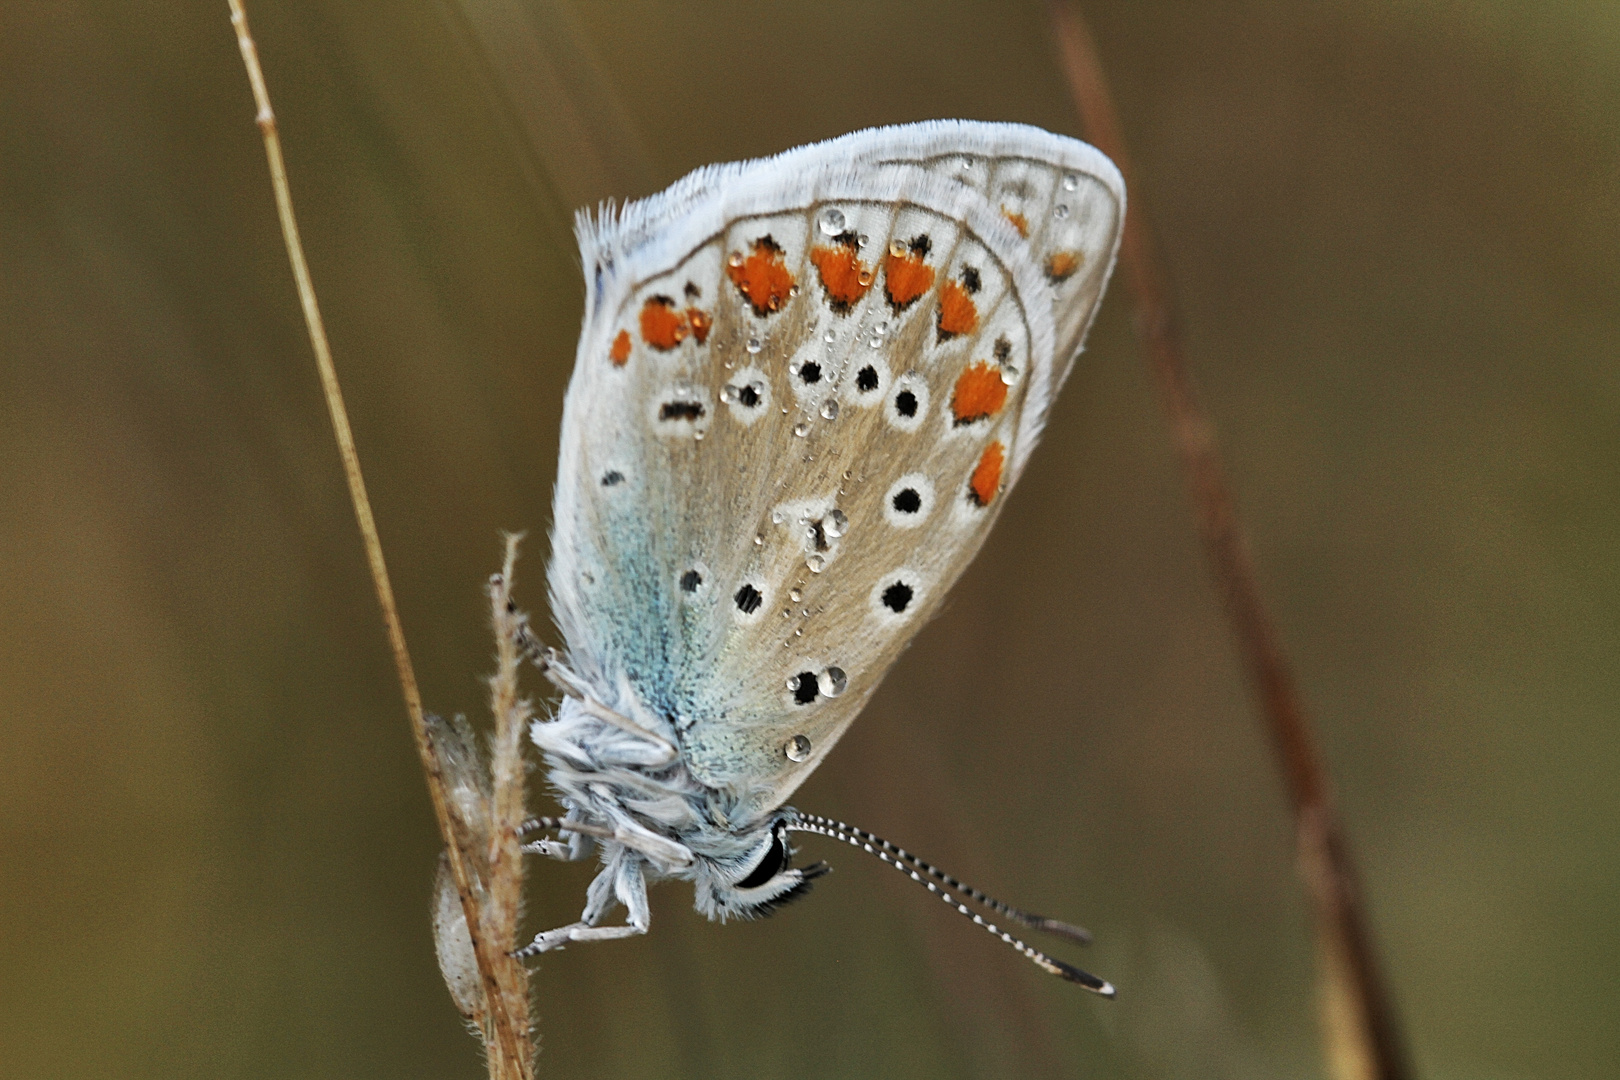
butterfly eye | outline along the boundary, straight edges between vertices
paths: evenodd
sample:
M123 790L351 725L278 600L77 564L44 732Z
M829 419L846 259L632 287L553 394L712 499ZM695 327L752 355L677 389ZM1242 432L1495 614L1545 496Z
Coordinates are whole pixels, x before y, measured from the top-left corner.
M784 838L780 832L773 836L772 843L753 870L734 887L741 889L751 889L759 887L767 883L784 868L788 860L788 855Z

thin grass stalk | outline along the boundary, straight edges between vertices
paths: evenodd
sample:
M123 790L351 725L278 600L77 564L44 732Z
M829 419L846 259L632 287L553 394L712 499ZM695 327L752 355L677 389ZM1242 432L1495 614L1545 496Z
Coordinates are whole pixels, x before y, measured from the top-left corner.
M228 0L231 16L258 112L256 119L264 141L278 215L366 555L438 827L445 844L447 859L471 937L485 999L490 1003L486 1041L491 1080L528 1080L533 1055L525 1008L521 1019L508 1009L510 976L501 969L515 962L505 954L510 949L489 937L492 920L487 918L458 833L439 760L423 712L421 700L340 387L299 234L274 114L242 0ZM501 848L502 866L513 863ZM498 913L496 924L507 916Z
M1074 103L1088 138L1116 162L1126 179L1130 195L1119 259L1136 303L1136 324L1158 383L1187 480L1205 550L1277 757L1295 817L1297 857L1316 925L1318 970L1326 1060L1334 1080L1406 1080L1413 1075L1362 902L1358 876L1314 733L1280 636L1263 597L1216 442L1214 426L1197 397L1176 328L1172 291L1162 268L1112 100L1090 32L1075 5L1065 0L1046 0L1055 40Z

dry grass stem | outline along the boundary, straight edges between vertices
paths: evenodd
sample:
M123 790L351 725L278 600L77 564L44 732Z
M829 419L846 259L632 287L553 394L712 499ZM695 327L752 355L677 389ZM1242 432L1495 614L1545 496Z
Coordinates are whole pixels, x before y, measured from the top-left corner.
M1121 167L1130 195L1119 260L1137 305L1136 320L1165 403L1190 490L1204 545L1275 749L1295 813L1298 860L1317 924L1318 973L1328 1065L1335 1080L1404 1080L1412 1075L1390 997L1384 986L1360 896L1357 874L1333 802L1330 783L1288 659L1261 593L1209 419L1195 393L1175 327L1171 290L1161 268L1104 74L1087 27L1068 0L1046 0L1065 74L1087 137Z
M467 829L457 818L421 702L333 361L301 243L273 111L242 1L227 0L258 112L256 119L264 141L279 219L391 649L440 832L445 841L446 865L459 900L482 994L473 996L488 1003L485 1033L491 1080L528 1080L533 1054L527 1020L527 997L520 965L508 956L512 934L493 940L490 933L504 926L515 930L518 904L504 901L514 888L521 893L521 864L516 855L516 836L491 845L490 856L498 849L503 878L498 899L485 912L466 852ZM511 792L502 792L493 801L503 826L511 806ZM441 903L436 913L435 926L449 923ZM525 707L514 698L510 716L520 715ZM516 800L521 821L521 761ZM518 875L516 887L504 883L505 875ZM513 1000L522 1000L521 1013L512 1009Z

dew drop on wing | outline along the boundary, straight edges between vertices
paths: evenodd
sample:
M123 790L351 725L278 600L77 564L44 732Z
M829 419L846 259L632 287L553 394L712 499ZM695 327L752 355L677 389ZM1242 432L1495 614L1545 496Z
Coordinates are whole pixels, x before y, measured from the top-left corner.
M799 422L793 429L795 436L804 437L808 435L810 430L809 425L804 422Z
M758 354L762 349L762 343L760 339L756 337L750 337L746 343L746 351L751 354Z
M835 236L844 230L846 223L845 215L838 209L831 206L822 211L819 217L818 225L822 233L829 237Z
M848 520L847 516L842 510L834 509L829 514L824 521L825 532L830 537L842 537L847 530Z
M831 420L836 419L839 414L839 405L837 401L829 398L822 406L820 410L820 414L824 419Z
M809 570L813 573L819 574L825 569L826 563L825 557L819 554L812 554L806 559L806 564Z

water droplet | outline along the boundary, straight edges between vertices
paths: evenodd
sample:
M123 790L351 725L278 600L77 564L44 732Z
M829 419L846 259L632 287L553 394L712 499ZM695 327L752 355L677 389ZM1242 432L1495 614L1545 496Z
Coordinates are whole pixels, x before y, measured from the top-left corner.
M756 533L753 541L755 546L763 546L765 539L763 533Z
M1010 364L1002 366L1001 375L1003 383L1010 386L1015 383L1019 374L1019 369L1015 366Z
M817 554L811 554L806 561L806 565L812 573L820 574L825 568L826 562L824 556Z
M847 676L844 670L836 666L830 666L824 670L818 681L824 694L829 697L836 697L841 695L847 687Z
M794 588L790 590L789 597L792 602L797 603L802 600L802 591L798 588Z
M848 524L848 517L842 510L834 509L824 520L824 528L827 535L834 538L843 536L847 530Z
M789 288L789 296L797 296L800 292L800 288L796 283Z
M771 517L772 523L779 525L783 523L784 519L783 513L779 510L773 510Z
M743 266L744 258L740 252L732 252L728 260L730 266L735 268Z
M820 410L820 414L824 419L831 420L836 419L839 414L839 403L835 400L829 398L822 406Z
M837 335L833 329L829 329L824 333L823 338L824 342L831 344L836 341Z
M889 244L889 252L891 256L897 257L904 257L907 253L907 249L905 243L899 239L892 239Z
M868 234L863 233L858 235L858 246L864 248L869 244L870 238Z
M793 430L795 435L799 437L804 437L808 435L810 428L808 424L804 422L797 423Z
M791 609L785 608L781 612L783 619L791 618ZM789 686L792 687L796 682L796 678L789 678Z
M1073 174L1069 174L1064 177L1062 184L1065 191L1073 191L1077 189L1079 181L1077 176Z
M740 397L740 391L738 387L729 384L723 387L721 394L722 401L726 403L736 403Z
M803 636L803 632L802 628L794 629L794 638L800 638Z
M884 340L882 336L875 333L868 343L869 348L874 349L879 349L882 347Z
M870 286L873 280L873 275L871 271L867 269L861 269L857 275L858 284L862 287Z
M852 471L847 469L842 473L842 478L847 481L852 478Z
M965 171L972 169L974 163L971 158L964 158L960 164L961 169Z
M705 436L705 431L702 429L696 429L693 436L695 441L702 441Z
M830 207L823 210L819 217L818 225L823 234L830 237L836 235L844 230L846 223L845 215L837 208Z
M758 337L750 337L746 343L746 351L751 354L758 354L762 349L762 343Z
M1060 219L1068 218L1070 211L1070 207L1066 204L1058 204L1054 210L1054 216Z

